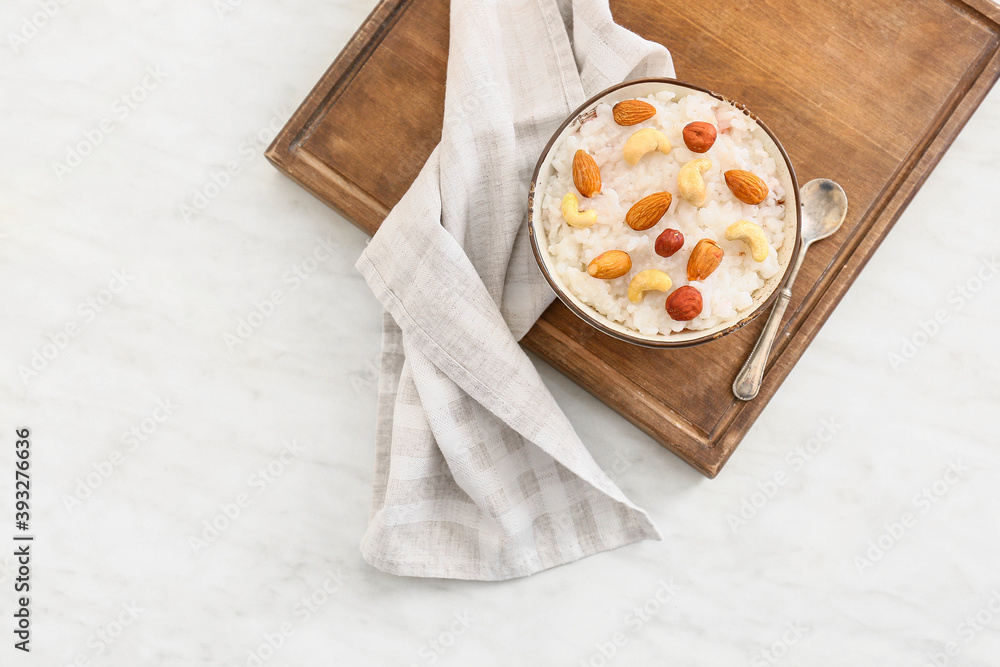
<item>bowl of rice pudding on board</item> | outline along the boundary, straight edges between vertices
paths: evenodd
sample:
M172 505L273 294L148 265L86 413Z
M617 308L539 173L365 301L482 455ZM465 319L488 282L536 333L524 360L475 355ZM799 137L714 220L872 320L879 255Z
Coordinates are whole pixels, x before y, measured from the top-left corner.
M795 173L787 154L774 134L745 106L710 91L674 80L657 78L625 82L600 93L573 112L554 134L537 163L529 193L529 236L539 268L560 300L587 323L618 339L648 347L683 347L715 340L742 327L769 309L800 249L800 195Z

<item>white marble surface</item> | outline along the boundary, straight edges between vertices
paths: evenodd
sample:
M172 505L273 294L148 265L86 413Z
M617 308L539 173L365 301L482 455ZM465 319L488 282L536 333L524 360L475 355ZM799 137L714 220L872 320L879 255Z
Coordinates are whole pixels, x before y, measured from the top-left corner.
M1000 651L1000 571L997 347L1000 240L995 201L1000 162L1000 91L987 99L716 481L704 479L558 373L542 365L541 372L593 452L631 499L650 511L666 540L630 546L523 580L500 584L398 579L365 566L357 552L369 505L380 312L353 266L366 237L267 164L260 151L368 13L373 1L213 2L55 3L12 1L2 4L0 214L0 337L4 349L0 390L0 539L9 545L15 427L30 426L33 446L32 654L13 651L14 547L0 549L0 630L3 665L643 665L996 665ZM66 151L82 142L98 144L77 164ZM943 321L931 337L919 332L938 310ZM894 369L889 354L916 352ZM880 537L884 552L861 564Z

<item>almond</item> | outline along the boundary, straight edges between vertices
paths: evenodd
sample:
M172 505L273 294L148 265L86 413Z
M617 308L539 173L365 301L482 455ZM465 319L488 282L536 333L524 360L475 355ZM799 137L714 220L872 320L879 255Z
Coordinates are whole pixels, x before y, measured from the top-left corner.
M679 288L672 293L665 302L665 307L669 316L676 321L690 321L699 315L703 309L703 300L699 291L693 286L686 285Z
M653 117L656 113L655 107L648 103L640 100L626 100L616 103L612 110L614 120L618 124L624 126L629 126L634 125Z
M702 121L695 121L687 125L683 130L682 134L685 145L693 152L698 153L706 153L714 144L717 137L717 131L715 127L709 123Z
M583 196L589 198L601 192L601 180L600 171L594 158L585 151L581 149L575 153L572 167L574 183L577 188Z
M587 270L590 276L600 279L608 280L620 277L628 273L631 269L632 264L630 256L626 252L619 250L612 250L601 254L592 260L588 266Z
M703 280L712 274L719 266L724 254L723 249L710 239L702 238L694 247L687 266L687 276L689 281L698 281Z
M753 173L745 170L731 170L724 173L725 180L729 188L735 197L744 203L753 205L760 204L766 197L769 191L763 180Z
M668 192L659 192L648 196L635 203L628 211L625 220L630 227L637 231L642 231L653 227L666 212L672 202L672 195Z

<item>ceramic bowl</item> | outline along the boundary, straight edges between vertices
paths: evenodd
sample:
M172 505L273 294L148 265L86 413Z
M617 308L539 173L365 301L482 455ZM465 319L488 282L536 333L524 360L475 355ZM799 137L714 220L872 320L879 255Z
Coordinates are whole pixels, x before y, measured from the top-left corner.
M691 346L718 339L741 328L770 308L801 248L800 195L795 173L787 153L771 130L744 105L721 95L697 86L666 78L649 78L626 82L612 87L591 98L571 114L556 131L544 149L536 166L529 191L529 234L534 255L542 273L560 300L579 317L602 332L624 341L642 346L660 348ZM554 147L592 116L596 106L601 103L613 104L622 100L644 97L664 90L674 92L678 99L695 92L706 93L741 111L753 121L752 135L760 140L768 152L775 157L777 176L785 191L784 242L778 252L779 271L754 293L752 307L734 319L705 330L685 330L666 334L646 335L609 319L571 293L554 269L554 261L548 251L547 237L541 216L542 196L554 171L551 165Z

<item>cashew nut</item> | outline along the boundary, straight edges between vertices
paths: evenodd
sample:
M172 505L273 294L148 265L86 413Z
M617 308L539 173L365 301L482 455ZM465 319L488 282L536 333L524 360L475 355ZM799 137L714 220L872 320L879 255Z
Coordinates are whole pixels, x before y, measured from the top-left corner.
M705 204L707 193L703 176L712 166L712 162L708 159L702 158L690 161L681 168L678 179L679 192L688 202L699 208Z
M597 212L593 210L589 210L581 212L578 208L579 204L576 195L572 193L569 193L564 196L561 206L562 215L569 225L576 228L588 228L594 225L598 217Z
M742 240L749 246L752 256L755 261L760 262L767 258L769 251L769 245L764 230L759 226L749 221L744 220L733 223L726 229L726 238L729 240Z
M672 148L670 142L664 134L655 128L646 128L637 131L631 135L624 145L624 158L628 164L633 166L637 164L643 156L655 150L659 150L662 154L669 154Z
M651 269L641 271L631 280L628 290L628 298L633 303L640 303L647 291L659 291L666 292L672 287L672 282L669 276L664 272L659 270Z

